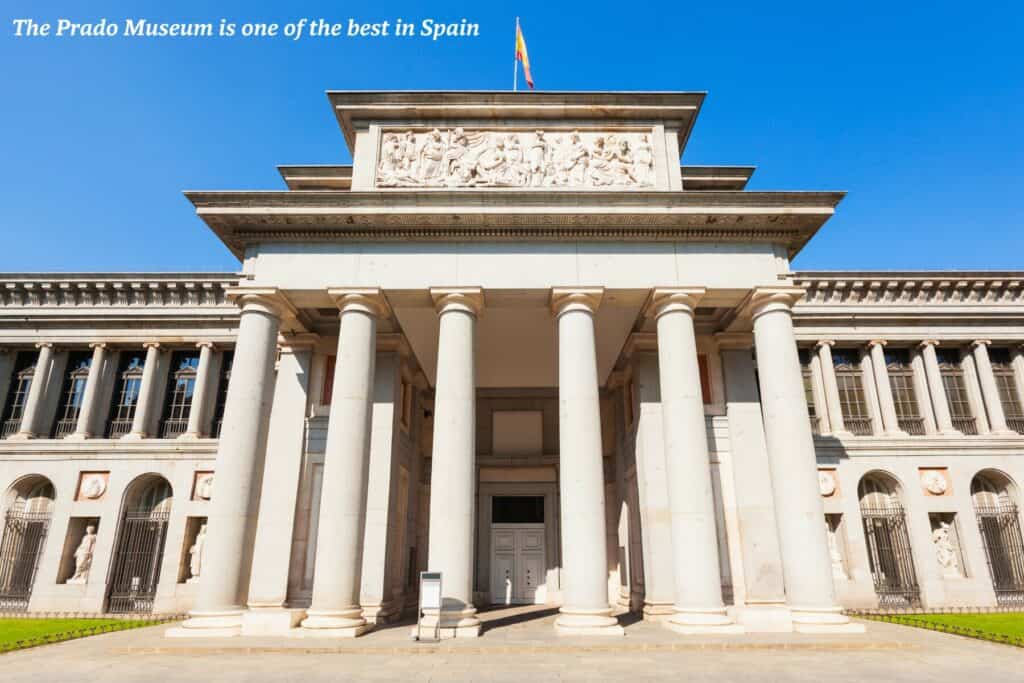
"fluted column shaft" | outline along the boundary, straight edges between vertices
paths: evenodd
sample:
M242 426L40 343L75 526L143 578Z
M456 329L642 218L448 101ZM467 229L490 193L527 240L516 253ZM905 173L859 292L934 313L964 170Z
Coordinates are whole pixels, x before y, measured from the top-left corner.
M936 351L937 342L933 340L924 340L919 346L920 351L924 366L925 374L938 431L941 434L959 434L959 431L954 428L940 368L938 363Z
M834 342L830 340L818 341L817 348L828 414L828 423L832 434L849 434L845 427L835 371L834 363L831 352Z
M157 379L156 374L159 363L160 343L147 343L143 345L146 350L146 355L131 431L126 437L138 439L147 437L155 398Z
M20 428L15 438L35 438L40 435L42 428L40 423L48 380L53 366L54 355L53 344L45 342L36 345L39 351L33 374L22 417Z
M379 290L330 290L340 309L340 327L324 465L312 602L302 626L323 635L356 636L368 630L359 601L362 556L362 535L364 524L376 347L376 327L378 318L387 312L386 304Z
M824 524L824 511L819 489L816 457L806 404L792 320L792 306L804 294L802 289L788 287L757 289L751 301L767 446L787 601L792 611L794 626L799 631L831 630L850 630L852 626L836 602L831 564Z
M439 331L435 394L430 496L428 569L442 573L442 606L439 614L431 613L426 623L432 624L439 620L442 637L476 637L481 630L473 602L473 584L476 474L475 457L476 430L475 333L476 320L484 304L482 290L475 288L437 288L430 291L439 316Z
M555 624L557 632L578 635L621 635L623 631L611 613L608 597L608 575L605 519L604 475L594 317L603 295L603 289L553 289L552 306L558 324L559 437L560 445L559 466L563 576L563 604Z
M886 362L884 350L886 342L881 340L871 340L868 345L871 358L874 377L881 414L884 434L888 436L907 435L900 428Z
M1011 361L1014 374L1014 381L1018 404L1024 408L1024 347L1018 347L1013 350Z
M208 515L208 529L201 580L195 608L181 627L168 632L169 636L231 636L240 633L246 587L242 585L243 560L249 553L248 529L254 513L251 506L257 480L271 385L273 380L277 337L285 304L276 290L263 289L253 292L240 288L229 293L241 307L234 366L240 370L232 374L226 399L224 419L215 462L216 477Z
M656 317L664 447L671 526L675 594L674 613L666 623L669 628L681 633L736 632L741 631L726 614L722 597L717 535L710 463L693 316L696 305L705 292L702 288L654 290L650 312Z
M998 434L1009 434L1014 433L1007 427L1005 413L988 352L989 340L976 340L972 346L972 353L974 358L983 399L992 432Z
M200 353L186 431L182 434L181 438L200 438L206 436L211 389L214 382L213 373L213 344L209 342L197 343Z
M96 412L99 408L100 385L103 375L103 368L106 358L107 346L101 343L91 344L93 352L87 376L85 389L75 431L71 438L84 439L93 437L91 430L95 421Z

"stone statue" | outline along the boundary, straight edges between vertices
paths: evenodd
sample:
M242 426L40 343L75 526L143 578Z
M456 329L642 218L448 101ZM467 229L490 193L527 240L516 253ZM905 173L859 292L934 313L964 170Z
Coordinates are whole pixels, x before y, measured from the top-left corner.
M932 533L932 541L935 547L936 559L945 576L959 576L960 574L955 548L951 539L951 528L949 523L945 522L940 522L938 527L935 528Z
M649 136L645 134L641 136L633 158L633 176L640 185L649 185L653 184L654 170L654 160L653 151L649 140Z
M827 519L825 522L829 553L831 561L834 578L839 578L846 579L847 575L845 569L836 531Z
M446 146L438 129L433 129L420 151L418 157L418 178L430 185L434 183L444 174L444 163L446 152Z
M93 525L87 525L81 541L74 553L75 563L75 571L71 578L68 579L66 583L71 584L83 584L87 583L89 574L91 567L96 539L96 527Z
M534 187L540 187L543 183L546 175L549 152L548 142L545 139L543 131L538 130L528 152L528 170L530 179L529 184Z
M189 567L190 571L190 577L186 583L194 583L198 581L201 574L203 557L207 528L207 524L203 523L198 532L194 542L189 551L190 559Z

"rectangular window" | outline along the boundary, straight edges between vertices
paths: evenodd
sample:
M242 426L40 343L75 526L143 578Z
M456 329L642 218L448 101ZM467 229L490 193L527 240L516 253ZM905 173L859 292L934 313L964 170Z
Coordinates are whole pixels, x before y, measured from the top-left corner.
M145 355L140 351L122 351L120 355L112 408L108 425L107 438L118 438L130 432L136 411L145 361Z
M925 434L923 419L920 414L919 407L914 386L913 370L911 365L909 351L905 349L893 349L885 351L885 359L899 427L910 435L921 435Z
M228 389L233 363L233 351L226 351L222 353L221 360L220 374L217 397L214 415L213 428L213 435L218 438L221 432L226 404Z
M801 366L805 399L810 418L812 433L816 435L820 433L820 419L816 412L816 406L814 401L813 386L813 377L811 369L811 352L807 349L799 349L798 352Z
M977 434L977 426L966 391L964 376L960 360L960 352L955 349L938 349L937 358L951 416L954 427L964 434L971 435Z
M2 438L6 438L18 432L21 422L32 380L37 354L30 351L21 351L16 354L10 385L6 399L1 434Z
M989 352L993 372L1008 427L1019 433L1024 434L1024 413L1018 397L1016 382L1010 356L1009 350L1002 348L992 348Z
M73 433L76 429L83 402L91 360L91 354L84 352L74 352L69 354L66 372L61 394L62 400L60 412L52 430L52 437L57 438L63 438Z
M856 435L872 435L872 424L864 393L862 372L860 366L857 352L853 350L834 350L832 354L844 425L847 430Z
M179 351L172 354L170 373L168 379L167 394L161 428L161 438L174 438L186 432L190 415L199 361L199 353L192 351Z

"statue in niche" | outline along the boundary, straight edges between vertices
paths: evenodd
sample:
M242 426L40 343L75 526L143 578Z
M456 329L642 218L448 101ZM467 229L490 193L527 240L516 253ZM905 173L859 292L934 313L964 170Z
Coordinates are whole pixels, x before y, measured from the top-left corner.
M96 534L96 527L93 525L87 525L83 537L74 553L75 565L75 571L71 578L68 579L66 583L71 584L83 584L87 583L92 561L97 537Z
M932 541L935 547L936 559L943 572L943 576L959 576L960 574L955 548L951 538L951 527L949 523L943 521L932 531Z
M446 151L446 146L439 130L435 128L431 131L418 156L418 175L420 180L428 184L435 182L444 174L444 163Z
M825 524L828 544L828 548L834 577L846 579L847 577L839 544L837 530L833 528L830 522L826 519Z
M645 134L640 136L640 141L636 148L633 158L633 175L637 183L643 185L649 185L653 184L653 151L648 135Z
M189 550L190 560L189 565L190 577L186 583L194 583L198 581L201 574L206 535L207 531L207 524L203 523L200 527L193 544Z

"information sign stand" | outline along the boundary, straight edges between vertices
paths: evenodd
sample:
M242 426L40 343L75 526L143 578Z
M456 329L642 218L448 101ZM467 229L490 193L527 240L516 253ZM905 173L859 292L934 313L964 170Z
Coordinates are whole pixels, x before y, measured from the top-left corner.
M436 610L440 613L442 598L441 586L442 576L441 572L420 572L419 602L415 640L420 642L422 619L426 609ZM434 641L440 641L440 615L438 614L434 631Z

